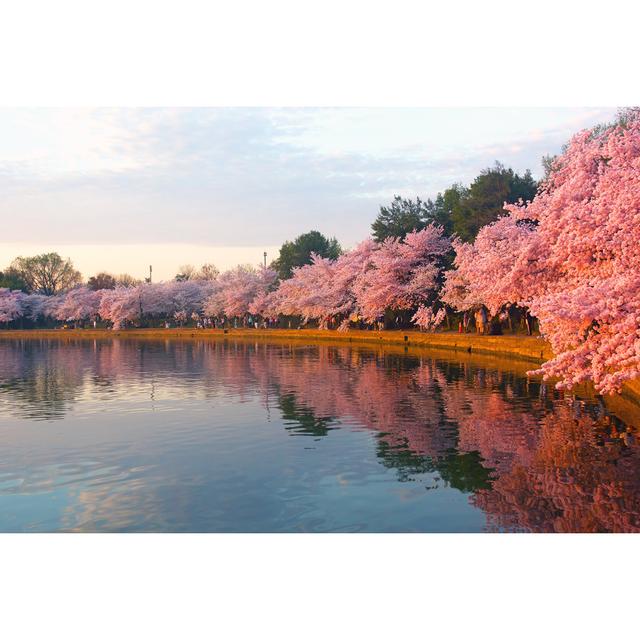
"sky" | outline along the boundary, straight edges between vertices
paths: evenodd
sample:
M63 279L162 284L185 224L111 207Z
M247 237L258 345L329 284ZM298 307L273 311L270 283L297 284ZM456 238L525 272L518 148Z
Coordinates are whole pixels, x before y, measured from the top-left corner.
M312 108L0 109L0 270L17 256L53 251L70 258L86 277L102 270L144 277L153 263L154 279L171 279L183 264L215 263L222 270L240 263L259 263L267 250L269 262L283 242L312 229L337 238L345 248L367 237L380 205L389 203L394 195L432 197L455 182L469 183L480 171L498 161L521 172L527 169L540 178L542 155L557 153L575 131L613 118L615 108L382 108Z

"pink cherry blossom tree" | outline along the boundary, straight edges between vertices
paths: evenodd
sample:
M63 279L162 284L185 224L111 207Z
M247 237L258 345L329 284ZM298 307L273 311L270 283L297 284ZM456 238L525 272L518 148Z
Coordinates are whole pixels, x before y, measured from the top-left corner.
M142 312L140 289L141 285L131 287L119 286L111 290L104 290L102 293L98 311L101 318L111 323L114 330L122 329L127 322L132 322L141 318Z
M379 246L371 237L358 244L350 251L340 256L335 262L334 275L332 286L333 298L329 313L344 318L338 330L348 330L350 319L357 319L359 310L355 284L361 279L365 277L366 272L374 267L373 257Z
M465 243L456 239L452 240L455 252L454 269L445 272L445 281L441 294L442 301L458 311L466 311L485 306L493 317L506 305L515 304L526 306L529 299L528 292L534 275L529 267L528 250L536 229L534 224L527 220L520 220L511 215L505 215L496 221L482 228L473 243Z
M261 266L257 268L242 265L221 274L214 282L210 294L204 302L204 313L209 316L242 317L249 313L252 302L260 296L261 300L275 283L277 275L274 270Z
M175 281L159 284L159 294L163 301L163 310L166 315L171 315L181 324L186 323L188 319L194 316L199 317L202 313L205 300L215 290L215 284L212 280L194 279L193 280Z
M572 139L563 154L555 161L550 174L536 198L529 204L510 205L506 207L516 219L532 220L537 226L519 259L520 269L514 271L504 286L516 288L539 320L542 333L551 343L556 357L543 365L540 371L548 378L560 378L559 387L570 387L587 380L592 381L599 392L608 393L620 390L622 383L640 375L640 109L626 111L614 125L581 132ZM516 282L525 265L529 275L525 283Z
M23 314L23 302L24 294L19 291L15 291L5 288L0 288L0 323L8 323L20 318Z
M277 289L273 291L263 291L259 292L250 304L248 308L249 313L259 316L266 319L273 320L277 319L279 313L276 308L277 302L276 304L275 296L277 293Z
M22 313L24 317L35 322L47 316L47 304L51 302L52 297L41 294L33 293L31 294L23 294L22 299Z
M98 311L101 300L101 290L96 291L92 290L85 286L81 286L70 290L63 294L56 296L57 302L54 309L51 309L50 313L55 319L66 322L71 321L75 322L95 319L98 315Z
M253 311L267 317L286 316L300 316L305 323L311 320L317 321L320 328L326 329L333 321L342 322L341 328L346 329L349 324L349 317L357 311L357 304L354 283L371 265L371 256L378 247L372 239L367 239L334 261L313 254L311 264L294 269L292 277L281 282L277 290L256 300L253 306Z
M404 239L388 238L371 255L371 266L355 279L354 290L359 311L367 321L373 322L388 310L407 310L429 301L436 293L442 258L450 250L450 240L443 235L441 226L429 225L424 230L411 232Z
M326 328L330 312L331 300L333 296L332 288L334 269L334 261L312 254L312 263L294 269L292 277L281 282L277 292L272 295L270 302L276 312L285 316L297 315L302 317L305 323L314 318L319 320L320 326Z
M428 331L434 331L439 326L440 326L445 319L446 315L444 308L440 308L435 314L431 307L427 307L421 304L420 306L412 318L412 322L413 322L422 329Z

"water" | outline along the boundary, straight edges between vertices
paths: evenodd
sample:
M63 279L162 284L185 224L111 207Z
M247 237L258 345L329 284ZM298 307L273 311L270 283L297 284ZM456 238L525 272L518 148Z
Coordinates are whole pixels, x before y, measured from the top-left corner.
M563 394L524 375L528 365L486 357L437 352L239 341L0 340L0 531L425 532L522 531L640 531L640 448L635 435L640 410L631 403Z

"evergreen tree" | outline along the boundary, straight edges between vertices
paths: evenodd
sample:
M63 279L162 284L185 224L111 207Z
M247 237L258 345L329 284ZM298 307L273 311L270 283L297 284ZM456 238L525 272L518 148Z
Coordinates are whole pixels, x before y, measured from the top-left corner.
M0 271L0 289L5 288L11 290L20 290L26 292L27 290L27 284L20 274L15 268L9 267L4 272Z
M415 201L396 195L390 206L381 206L380 211L372 226L373 236L377 242L381 242L390 237L403 238L409 233L422 230L433 220L434 212L434 203L430 200L424 202L418 197Z
M341 255L342 250L336 238L328 238L317 231L313 230L299 236L294 241L287 241L281 246L278 258L272 262L271 267L277 271L280 280L291 278L293 268L302 266L311 263L311 253L316 254L324 258L335 259Z
M453 206L452 213L453 233L462 240L468 242L473 241L482 227L493 222L499 217L505 214L504 203L516 203L520 199L526 202L532 200L536 193L538 185L528 170L521 176L510 169L505 168L502 164L496 163L494 167L484 170L480 174L462 194L457 204Z

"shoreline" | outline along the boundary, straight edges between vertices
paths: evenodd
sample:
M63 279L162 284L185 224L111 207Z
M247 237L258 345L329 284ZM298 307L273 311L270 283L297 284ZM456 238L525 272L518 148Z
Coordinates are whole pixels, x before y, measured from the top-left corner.
M423 333L412 330L386 330L382 331L352 330L341 332L334 330L304 329L260 329L242 328L232 329L151 328L147 329L128 329L114 331L110 329L14 329L0 331L0 338L21 339L25 338L88 339L136 338L159 339L229 339L292 340L304 342L324 341L346 343L358 343L372 345L396 345L412 347L447 349L460 352L512 356L538 363L543 362L553 356L550 345L540 337L511 335L494 336L448 332L436 333Z
M553 357L553 352L548 342L537 336L460 334L455 332L427 333L410 330L389 330L381 331L351 330L345 333L334 330L304 329L254 329L248 328L226 329L159 328L118 330L92 329L38 329L22 330L16 329L0 331L0 339L57 339L61 340L90 339L111 339L115 338L130 339L173 340L195 339L224 340L229 339L271 341L293 341L303 343L322 342L347 345L388 346L450 351L462 355L473 354L495 356L539 364ZM624 384L622 395L630 396L640 405L640 378Z

